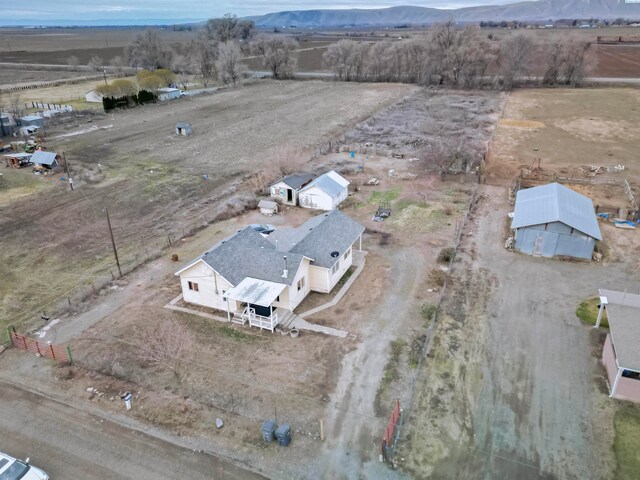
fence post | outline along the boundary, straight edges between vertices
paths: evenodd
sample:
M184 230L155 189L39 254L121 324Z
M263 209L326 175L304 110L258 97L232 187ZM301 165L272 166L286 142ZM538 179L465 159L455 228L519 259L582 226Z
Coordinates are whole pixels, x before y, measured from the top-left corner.
M52 357L54 360L56 359L55 354L55 352L52 344L49 345ZM38 345L38 342L36 342L36 345ZM39 347L38 350L39 352Z
M9 342L9 346L13 346L13 344L11 332L11 327L7 326L6 328L7 336Z
M66 348L68 359L69 365L72 365L73 363L73 361L70 347L68 345Z

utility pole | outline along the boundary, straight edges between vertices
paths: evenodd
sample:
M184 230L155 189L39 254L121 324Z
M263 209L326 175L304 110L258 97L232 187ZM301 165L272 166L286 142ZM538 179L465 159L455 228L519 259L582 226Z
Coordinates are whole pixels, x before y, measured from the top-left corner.
M103 76L105 84L106 85L108 85L106 75L106 69L107 68L103 67Z
M114 253L114 255L118 270L119 274L119 277L122 277L122 273L115 242L109 216L108 208L105 208L108 226L111 240Z
M74 190L72 178L71 179L69 164L66 158L66 153L67 152L63 151L63 157L65 165L65 167L69 183L72 192Z

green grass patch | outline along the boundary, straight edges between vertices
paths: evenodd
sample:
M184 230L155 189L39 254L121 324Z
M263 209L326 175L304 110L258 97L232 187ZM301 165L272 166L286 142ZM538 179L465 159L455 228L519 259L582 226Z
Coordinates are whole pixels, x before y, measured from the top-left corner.
M248 334L229 326L223 326L218 329L219 332L226 337L238 342L247 343L254 341L257 337Z
M337 283L337 286L342 287L349 279L352 276L356 269L355 267L351 266L345 273Z
M431 321L433 317L437 310L437 306L433 304L427 303L426 303L421 306L420 313L422 317L427 323Z
M593 326L596 324L598 313L598 306L600 302L598 296L584 301L580 304L576 311L576 314L585 325ZM601 320L601 327L609 328L608 319L607 315L605 310Z
M637 407L625 406L617 411L614 418L615 437L613 446L617 465L615 477L618 480L630 480L637 479L640 473L640 411Z
M391 202L399 197L400 193L400 188L394 188L394 189L383 191L378 191L372 192L370 198L369 203L374 205L378 205L383 202Z

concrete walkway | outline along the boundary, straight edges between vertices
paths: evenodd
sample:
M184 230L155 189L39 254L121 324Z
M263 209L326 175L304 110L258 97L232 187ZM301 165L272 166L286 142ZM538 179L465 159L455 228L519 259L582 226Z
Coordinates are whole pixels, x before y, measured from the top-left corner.
M297 317L290 326L299 330L311 331L337 337L344 338L350 336L349 332L307 322L304 318ZM177 306L176 303L182 299L182 293L162 307L171 310L196 315L201 317L226 323L230 323L227 318L200 311L193 309Z
M332 307L336 305L343 297L361 273L364 268L366 262L364 257L363 257L360 264L351 276L331 301L314 308L302 313L298 314L297 313L298 317L305 317L313 315L319 312Z

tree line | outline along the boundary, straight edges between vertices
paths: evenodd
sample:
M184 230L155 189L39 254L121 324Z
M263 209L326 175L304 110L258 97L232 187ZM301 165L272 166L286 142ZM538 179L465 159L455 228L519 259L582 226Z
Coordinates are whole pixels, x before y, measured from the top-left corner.
M457 28L453 21L434 26L428 34L406 40L387 40L371 43L348 40L342 40L329 46L323 56L324 64L342 81L402 82L424 85L447 85L472 88L479 87L488 87L510 89L530 79L536 59L536 53L542 49L527 32L516 33L499 42L482 35L478 27L472 26ZM586 74L589 58L589 43L567 36L559 36L545 49L542 82L549 85L564 84L574 86L580 85Z

